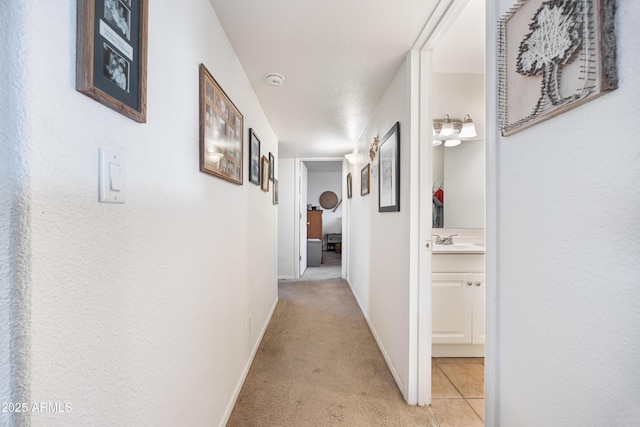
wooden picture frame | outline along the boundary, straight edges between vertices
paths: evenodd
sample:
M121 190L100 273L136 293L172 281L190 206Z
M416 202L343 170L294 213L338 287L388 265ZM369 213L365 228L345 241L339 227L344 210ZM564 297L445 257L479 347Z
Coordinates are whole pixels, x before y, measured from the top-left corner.
M348 199L352 198L352 175L353 174L349 173L347 175L347 197Z
M239 185L243 185L243 116L219 85L204 65L200 63L199 70L200 138L200 171L223 179Z
M148 0L77 0L76 90L133 120L140 123L146 123Z
M270 151L268 155L269 161L269 178L272 183L275 179L275 159L272 153Z
M262 156L261 161L261 189L266 192L270 191L269 190L269 161L267 157L266 156Z
M249 181L257 185L261 185L261 156L260 152L261 148L261 142L251 127L249 130Z
M379 146L379 165L378 178L379 182L378 191L378 212L393 212L400 211L400 125L397 121L390 130L384 136Z
M364 196L370 193L370 164L368 163L361 171L361 196Z
M499 121L502 136L507 136L549 119L618 88L618 79L616 61L615 2L608 0L589 0L557 2L541 0L519 0L499 21L498 61Z

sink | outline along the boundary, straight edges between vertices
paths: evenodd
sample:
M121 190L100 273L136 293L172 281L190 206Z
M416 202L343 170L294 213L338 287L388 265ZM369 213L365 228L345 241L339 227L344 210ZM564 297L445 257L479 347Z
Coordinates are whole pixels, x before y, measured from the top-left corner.
M483 243L467 242L462 243L458 243L454 241L454 243L449 245L435 244L434 243L432 252L437 253L485 253L485 247Z

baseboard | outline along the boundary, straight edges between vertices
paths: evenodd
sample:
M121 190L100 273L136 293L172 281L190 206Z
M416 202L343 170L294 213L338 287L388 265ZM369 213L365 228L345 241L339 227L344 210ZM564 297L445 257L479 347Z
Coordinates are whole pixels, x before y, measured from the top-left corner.
M432 344L432 357L484 357L484 345L480 344L473 345L471 344Z
M405 385L401 379L397 371L384 347L384 346L368 316L363 308L362 304L353 288L351 283L347 277L346 280L357 303L374 338L396 383L406 402L407 400Z
M245 367L238 383L235 389L231 400L227 407L219 427L225 427L229 419L245 381L263 338L267 328L270 323L272 317L278 302L278 298L277 297L271 308L270 312L251 353L251 355Z

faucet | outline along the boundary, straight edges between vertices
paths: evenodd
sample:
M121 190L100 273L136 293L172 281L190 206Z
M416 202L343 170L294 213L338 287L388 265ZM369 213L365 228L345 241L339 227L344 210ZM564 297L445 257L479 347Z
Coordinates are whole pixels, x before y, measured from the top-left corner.
M453 240L452 238L458 234L456 234L450 235L446 237L442 237L439 235L434 234L433 237L437 237L435 243L438 244L447 245L451 245L453 244Z

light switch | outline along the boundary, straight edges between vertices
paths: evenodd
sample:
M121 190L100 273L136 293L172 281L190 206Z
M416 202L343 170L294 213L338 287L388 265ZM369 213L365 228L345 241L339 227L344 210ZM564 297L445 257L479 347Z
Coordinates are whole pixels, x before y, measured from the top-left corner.
M118 152L101 148L99 152L99 201L107 203L125 203L125 184L126 172L123 155Z
M110 189L112 191L122 191L121 169L119 164L111 162L109 162L109 167Z

